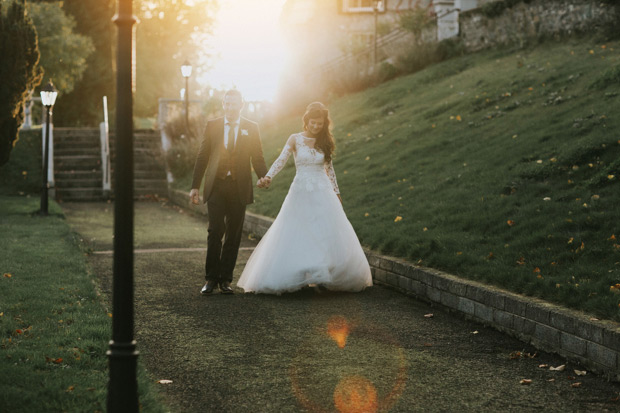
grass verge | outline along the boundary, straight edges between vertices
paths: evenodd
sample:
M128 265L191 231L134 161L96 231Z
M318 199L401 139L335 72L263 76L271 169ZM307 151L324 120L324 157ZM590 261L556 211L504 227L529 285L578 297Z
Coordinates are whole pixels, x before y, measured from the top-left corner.
M0 411L12 412L73 411L105 411L108 377L106 352L111 334L111 320L89 274L84 254L80 249L74 234L70 230L58 205L50 202L50 216L44 218L33 213L40 207L36 198L0 196L0 226L2 233L0 240L1 273L0 284L0 395ZM145 370L139 367L140 402L144 411L164 412Z

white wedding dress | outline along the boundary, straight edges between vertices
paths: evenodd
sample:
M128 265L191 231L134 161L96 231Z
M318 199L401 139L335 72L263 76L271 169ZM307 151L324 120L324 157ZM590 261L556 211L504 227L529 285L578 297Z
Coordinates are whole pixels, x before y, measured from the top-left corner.
M323 153L309 146L314 140L299 133L292 136L278 158L271 167L267 175L273 178L285 165L291 153L295 155L296 174L277 217L250 257L237 284L247 292L276 294L295 291L309 285L321 285L330 290L357 292L372 284L371 272L365 254L336 194L339 193L332 163L325 163Z

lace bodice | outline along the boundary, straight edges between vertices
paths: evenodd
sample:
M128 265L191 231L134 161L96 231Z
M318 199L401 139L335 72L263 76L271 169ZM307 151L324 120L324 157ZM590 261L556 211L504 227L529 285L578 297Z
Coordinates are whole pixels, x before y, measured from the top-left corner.
M266 176L273 178L281 171L292 153L294 154L295 164L297 170L294 182L296 185L311 191L316 187L324 184L326 176L336 194L340 194L332 161L327 163L322 152L308 145L314 142L314 138L308 138L298 132L290 137L278 158L273 163Z

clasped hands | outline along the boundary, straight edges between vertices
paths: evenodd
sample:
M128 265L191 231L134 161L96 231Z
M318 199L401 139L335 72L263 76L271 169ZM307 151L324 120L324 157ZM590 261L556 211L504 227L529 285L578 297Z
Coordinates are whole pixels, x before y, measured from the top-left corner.
M262 189L266 189L269 188L271 182L271 178L267 176L260 178L257 182L257 187Z

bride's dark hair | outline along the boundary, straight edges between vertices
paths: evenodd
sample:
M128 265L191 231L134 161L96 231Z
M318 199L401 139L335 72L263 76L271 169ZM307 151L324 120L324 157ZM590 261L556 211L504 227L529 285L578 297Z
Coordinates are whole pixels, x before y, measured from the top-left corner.
M313 102L307 106L306 111L303 116L303 125L304 131L308 130L307 126L310 119L322 117L324 121L324 125L322 130L316 138L315 147L323 153L325 158L325 162L330 162L335 149L335 144L331 129L332 124L327 107L320 102Z

